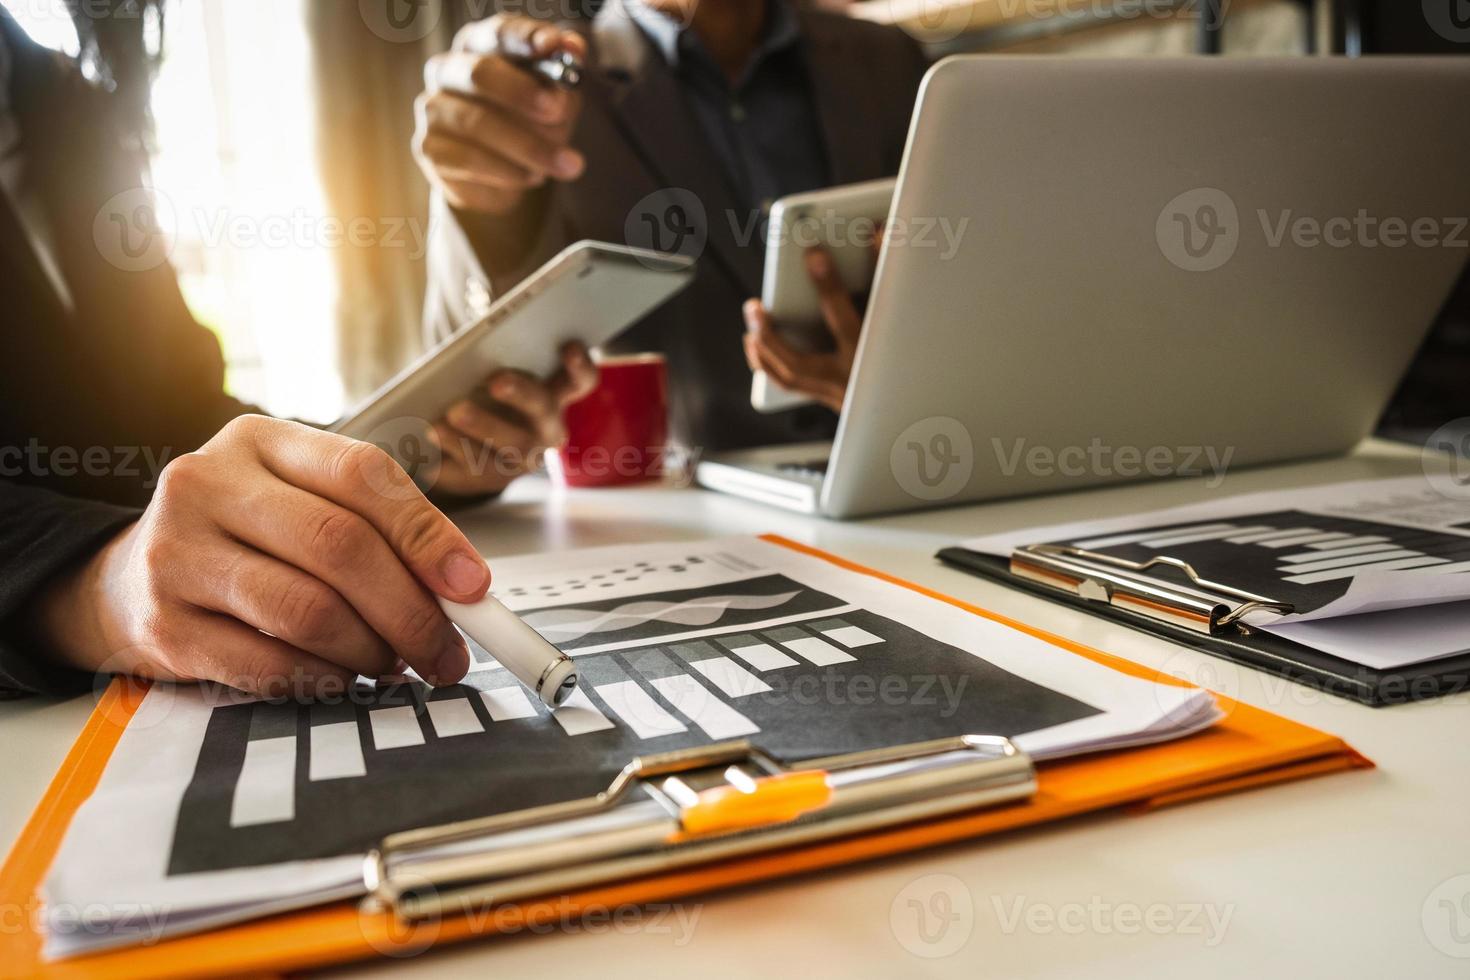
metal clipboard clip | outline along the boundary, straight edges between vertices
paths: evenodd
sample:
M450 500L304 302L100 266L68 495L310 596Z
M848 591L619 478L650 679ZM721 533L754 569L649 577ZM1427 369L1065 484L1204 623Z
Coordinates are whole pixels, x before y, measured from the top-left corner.
M1169 556L1155 556L1141 563L1075 547L1049 544L1034 544L1013 550L1009 567L1014 576L1156 620L1209 635L1218 635L1233 629L1246 630L1242 618L1251 612L1262 611L1290 614L1295 606L1202 578L1189 563ZM1156 566L1172 567L1187 576L1193 586L1178 584L1143 574Z
M966 735L957 737L812 759L790 766L743 739L634 759L596 796L387 836L364 860L364 878L370 907L390 909L404 921L439 917L538 896L786 847L1029 798L1037 788L1032 760L1003 737Z

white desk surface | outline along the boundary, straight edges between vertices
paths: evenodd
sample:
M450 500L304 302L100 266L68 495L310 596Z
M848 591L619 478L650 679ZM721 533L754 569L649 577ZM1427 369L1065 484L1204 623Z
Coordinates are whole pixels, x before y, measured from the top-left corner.
M358 964L339 971L353 976L390 968L411 976L572 976L598 978L791 976L1076 977L1470 977L1470 697L1381 709L1360 706L1219 661L938 565L934 550L962 537L1014 527L1169 506L1219 494L1420 472L1419 453L1371 442L1350 458L1234 472L1215 490L1198 481L1168 481L845 523L802 518L743 501L665 486L565 492L536 479L521 481L505 500L461 519L486 555L774 531L1107 651L1208 684L1234 697L1342 736L1379 765L1375 770L1338 774L1134 816L1110 814L759 886L692 898L614 925L604 921L455 947L385 964ZM6 758L0 807L0 845L8 850L86 718L92 700L0 702L0 740Z

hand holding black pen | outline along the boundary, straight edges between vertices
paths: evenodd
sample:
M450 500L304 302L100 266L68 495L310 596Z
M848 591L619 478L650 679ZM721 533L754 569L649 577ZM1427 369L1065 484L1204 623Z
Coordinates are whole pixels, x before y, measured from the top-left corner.
M455 208L496 215L512 212L529 192L552 181L574 181L585 170L586 160L569 142L582 102L577 91L587 53L586 39L574 31L531 18L503 14L465 26L456 37L452 50L431 59L426 67L426 90L416 102L415 154L427 177Z

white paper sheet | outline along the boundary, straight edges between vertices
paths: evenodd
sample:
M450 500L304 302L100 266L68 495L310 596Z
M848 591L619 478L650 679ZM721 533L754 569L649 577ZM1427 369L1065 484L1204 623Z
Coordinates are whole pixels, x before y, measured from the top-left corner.
M1261 628L1272 633L1335 656L1375 669L1390 670L1470 651L1470 602L1436 604L1429 607L1394 610L1323 620L1268 625Z
M1220 715L1208 691L1135 679L958 607L766 542L741 538L696 544L701 564L673 570L692 545L649 545L497 560L493 563L502 600L516 610L546 609L568 577L599 582L599 599L646 596L663 588L729 584L775 573L840 601L819 615L835 643L854 642L852 652L805 649L804 655L859 657L884 648L877 628L853 631L834 618L866 610L1083 704L1096 712L1066 723L1014 735L1015 743L1039 759L1176 738L1214 723ZM166 873L182 799L193 778L214 706L199 687L157 685L123 734L94 794L78 811L44 885L50 909L149 909L157 932L177 934L361 892L361 855L177 875ZM810 667L777 665L762 678L760 666L728 657L703 669L653 683L672 711L650 710L640 688L618 688L613 702L656 737L672 724L717 739L744 734L758 740L748 709L775 680ZM455 746L490 735L501 726L533 723L512 688L484 694L492 722L484 733L473 733L462 708L440 709L432 724L448 726ZM89 930L67 930L58 916L47 938L46 954L54 958L148 938L123 923L94 922ZM371 734L382 744L366 750L409 754L424 736L411 715L389 708L372 710ZM682 637L728 639L732 629L708 625L709 609L681 603L661 612ZM613 725L580 690L572 711L554 715L567 728L564 737L597 738L592 732ZM774 613L747 611L738 634L769 630L779 638L796 618ZM335 763L318 769L319 787L343 786L362 763L337 756ZM649 566L635 581L600 579L601 571L638 562ZM622 642L578 648L575 655L638 645ZM558 624L563 632L591 629L585 616L578 625Z

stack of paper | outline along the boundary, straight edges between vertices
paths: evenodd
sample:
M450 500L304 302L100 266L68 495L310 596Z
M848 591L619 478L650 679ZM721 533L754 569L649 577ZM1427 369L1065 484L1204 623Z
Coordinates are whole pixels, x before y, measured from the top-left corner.
M1005 735L1041 759L1178 738L1212 724L1220 714L1208 691L1141 680L918 592L762 540L736 539L495 560L496 596L578 661L581 687L569 703L551 714L480 649L465 684L437 692L412 682L389 688L363 688L342 703L304 705L251 702L208 688L155 686L123 735L93 797L78 811L46 884L49 907L138 911L102 917L85 930L52 927L47 955L59 956L186 931L362 893L361 855L390 832L591 795L634 756L742 737L789 761L963 734Z

